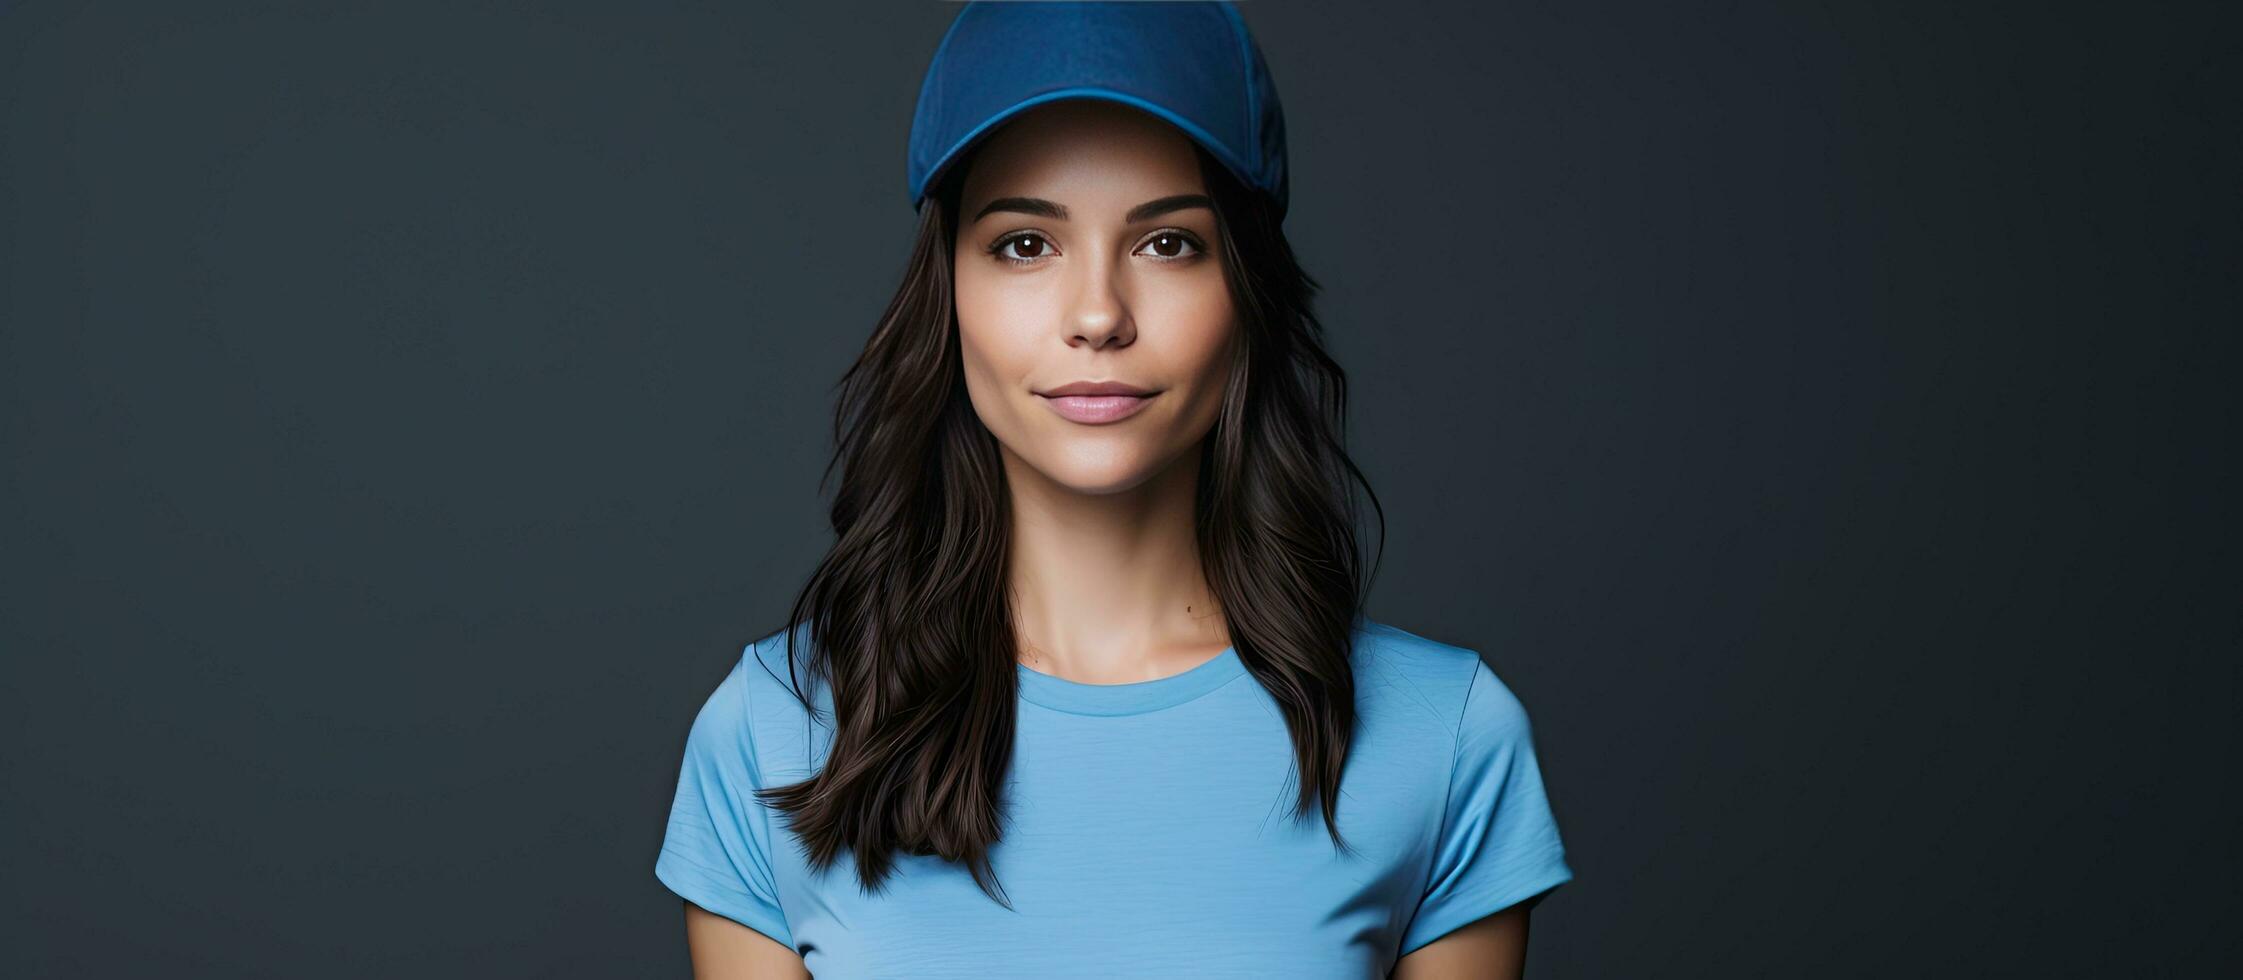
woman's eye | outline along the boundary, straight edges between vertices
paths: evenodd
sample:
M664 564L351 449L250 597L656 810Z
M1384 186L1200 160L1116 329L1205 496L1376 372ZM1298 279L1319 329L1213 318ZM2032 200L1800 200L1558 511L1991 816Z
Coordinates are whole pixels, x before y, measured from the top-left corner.
M1166 259L1178 259L1197 255L1200 249L1198 243L1190 236L1177 232L1160 232L1147 244L1157 256ZM1183 253L1187 247L1192 250L1188 255Z
M1023 233L999 241L992 251L1008 261L1019 262L1026 262L1042 256L1048 246L1046 240L1040 235L1032 233ZM1018 248L1017 252L1007 251Z

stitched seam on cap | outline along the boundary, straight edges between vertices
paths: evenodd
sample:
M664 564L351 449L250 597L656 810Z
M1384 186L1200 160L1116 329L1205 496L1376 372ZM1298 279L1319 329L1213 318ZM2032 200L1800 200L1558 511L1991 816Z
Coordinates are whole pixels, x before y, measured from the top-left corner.
M1267 161L1262 157L1261 134L1256 127L1257 111L1253 65L1248 34L1242 19L1233 4L1224 3L1223 8L1237 38L1240 57L1240 67L1245 95L1244 104L1245 124L1241 131L1242 137L1249 145L1244 147L1255 182L1267 184Z

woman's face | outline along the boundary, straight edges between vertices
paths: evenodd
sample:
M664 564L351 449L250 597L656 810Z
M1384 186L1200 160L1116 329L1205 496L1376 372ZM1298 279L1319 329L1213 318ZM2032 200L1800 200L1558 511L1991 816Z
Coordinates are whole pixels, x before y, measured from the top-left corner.
M1237 326L1220 259L1215 219L1189 138L1154 117L1105 101L1065 100L1034 107L1007 123L976 153L962 188L954 265L955 298L965 379L973 407L1010 457L1008 471L1024 465L1054 483L1086 494L1131 490L1197 447L1217 419ZM1113 383L1141 392L1141 396L1067 395L1061 388L1078 383Z

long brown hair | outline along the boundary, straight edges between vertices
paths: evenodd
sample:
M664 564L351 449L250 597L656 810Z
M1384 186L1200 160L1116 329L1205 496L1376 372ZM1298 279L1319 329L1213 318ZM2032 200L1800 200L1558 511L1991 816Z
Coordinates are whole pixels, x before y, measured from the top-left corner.
M967 156L954 165L920 208L916 241L901 283L860 355L839 382L834 454L825 474L842 473L828 516L837 539L796 598L788 623L809 625L808 672L831 686L834 731L826 761L811 779L759 790L758 797L783 812L814 868L828 868L844 846L853 852L862 888L880 889L897 850L965 864L985 893L1006 906L987 854L1001 836L1001 792L1012 755L1018 679L1008 574L1010 501L996 441L971 408L963 376L952 290L952 244ZM1350 850L1336 828L1337 792L1355 728L1354 675L1349 661L1367 587L1357 535L1360 511L1349 480L1367 494L1384 538L1383 508L1343 446L1347 379L1326 350L1310 303L1318 287L1298 264L1271 201L1247 188L1194 143L1217 217L1220 260L1244 331L1218 420L1203 444L1194 515L1203 571L1224 615L1236 655L1282 710L1295 751L1296 819L1318 805L1336 848ZM789 674L796 675L795 630L787 629ZM794 693L815 716L815 702L796 686Z

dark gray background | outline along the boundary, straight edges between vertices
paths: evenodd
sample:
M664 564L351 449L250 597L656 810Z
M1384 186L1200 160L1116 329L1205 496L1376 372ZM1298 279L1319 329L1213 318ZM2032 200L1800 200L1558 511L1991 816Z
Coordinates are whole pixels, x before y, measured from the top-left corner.
M1528 704L1577 877L1535 914L1535 977L2207 974L2235 959L2237 548L2232 519L2238 191L2238 36L2202 6L1565 2L1321 3L1245 3L1290 113L1295 207L1288 220L1356 395L1350 437L1392 521L1373 616L1483 653ZM952 3L42 3L0 13L4 625L3 973L10 976L685 976L679 904L651 875L687 723L744 643L772 629L828 539L819 492L832 389L896 284L910 233L902 150L918 80Z

